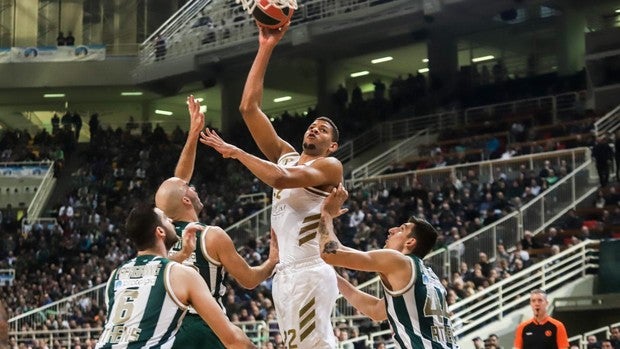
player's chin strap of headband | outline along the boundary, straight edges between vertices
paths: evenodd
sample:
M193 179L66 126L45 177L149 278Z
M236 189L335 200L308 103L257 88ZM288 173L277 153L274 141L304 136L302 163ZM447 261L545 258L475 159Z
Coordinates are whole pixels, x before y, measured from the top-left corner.
M297 0L265 0L271 5L279 8L283 8L290 7L288 8L298 9ZM249 14L252 14L255 7L256 7L259 0L235 0L236 2L241 4L243 9Z

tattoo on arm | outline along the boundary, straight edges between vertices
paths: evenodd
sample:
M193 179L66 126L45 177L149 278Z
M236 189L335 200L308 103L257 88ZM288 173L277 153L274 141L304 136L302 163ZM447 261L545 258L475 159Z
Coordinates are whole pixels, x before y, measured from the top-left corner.
M328 242L327 242L324 247L323 253L327 253L334 254L337 252L338 246L338 242L332 240Z
M334 228L331 225L331 220L324 216L322 216L319 222L318 230L320 235L321 245L323 245L323 253L335 254L337 252L339 244L337 240L329 236L334 233L330 230Z

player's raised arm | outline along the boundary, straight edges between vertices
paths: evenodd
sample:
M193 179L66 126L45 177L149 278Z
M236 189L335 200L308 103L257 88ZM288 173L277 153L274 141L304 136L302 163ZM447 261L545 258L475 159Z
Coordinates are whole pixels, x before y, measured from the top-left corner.
M190 182L193 174L198 140L200 133L204 127L204 114L200 110L200 102L195 99L193 95L191 95L187 98L188 110L190 117L190 125L186 142L179 158L175 171L174 176L182 179L186 182Z
M259 48L247 78L243 92L239 109L248 128L259 148L270 162L276 162L281 155L288 152L294 151L293 147L279 137L269 119L264 113L261 108L263 94L265 73L274 48L288 29L288 24L280 29L269 29L259 26Z
M252 172L255 176L268 185L276 189L306 187L310 187L328 184L335 186L342 180L343 172L342 164L335 158L331 157L317 159L313 164L309 166L303 165L284 167L259 158L233 145L226 142L214 131L207 128L201 133L200 142L211 147L217 151L225 158L233 158L239 161Z

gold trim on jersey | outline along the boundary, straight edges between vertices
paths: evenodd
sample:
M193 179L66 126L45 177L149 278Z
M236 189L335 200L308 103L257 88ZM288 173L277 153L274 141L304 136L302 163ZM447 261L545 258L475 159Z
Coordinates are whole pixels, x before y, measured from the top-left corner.
M319 224L320 214L314 214L304 218L302 224L306 224L301 227L299 234L300 236L298 244L300 246L310 241L316 237ZM301 236L305 234L305 236Z
M329 193L322 190L311 187L304 187L305 190L311 193L319 196L326 197L330 194Z
M169 274L173 271L171 271L173 266L178 266L182 268L184 267L182 264L171 261L166 265L164 272L164 286L166 291L169 296L180 309L185 310L189 309L189 305L183 304L177 297L172 288L170 281Z
M301 331L309 322L310 324L300 335L300 341L302 341L316 328L316 324L315 320L316 314L314 307L315 303L315 298L313 297L307 304L303 306L299 313L300 323L299 327Z

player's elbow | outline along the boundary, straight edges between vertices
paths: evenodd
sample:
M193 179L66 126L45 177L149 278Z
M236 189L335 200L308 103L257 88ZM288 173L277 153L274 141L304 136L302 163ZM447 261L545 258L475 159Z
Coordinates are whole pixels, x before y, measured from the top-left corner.
M239 110L241 114L244 119L251 117L256 114L259 110L259 104L252 101L249 101L246 99L240 103Z

